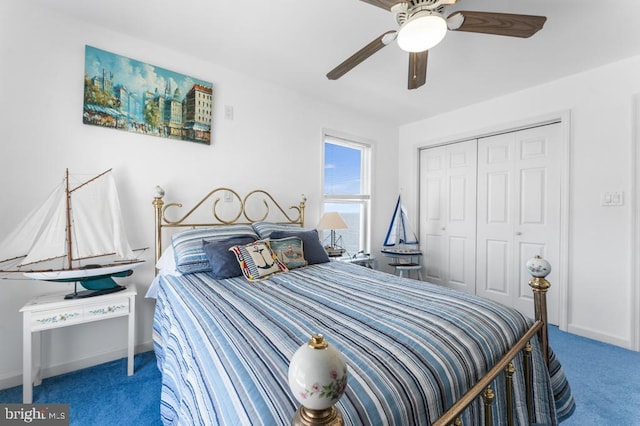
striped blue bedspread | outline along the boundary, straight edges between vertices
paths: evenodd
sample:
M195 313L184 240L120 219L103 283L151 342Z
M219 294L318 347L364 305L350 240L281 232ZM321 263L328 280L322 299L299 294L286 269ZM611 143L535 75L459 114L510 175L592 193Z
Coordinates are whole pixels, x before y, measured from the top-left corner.
M337 405L347 425L429 425L500 359L533 322L516 311L496 303L434 285L339 262L329 262L279 274L267 280L252 283L241 277L217 281L206 273L161 277L154 320L154 345L162 376L161 417L165 424L200 425L288 425L298 405L286 384L289 361L300 345L308 341L312 333L320 333L346 357L349 371L347 391ZM535 418L532 423L552 425L573 413L574 401L560 364L552 353L549 375L534 337L533 343ZM516 424L527 424L522 358L519 354L515 363L514 387ZM464 425L480 424L482 416L479 402L466 411ZM504 403L497 397L493 418L504 425ZM499 396L505 387L500 375L492 387Z

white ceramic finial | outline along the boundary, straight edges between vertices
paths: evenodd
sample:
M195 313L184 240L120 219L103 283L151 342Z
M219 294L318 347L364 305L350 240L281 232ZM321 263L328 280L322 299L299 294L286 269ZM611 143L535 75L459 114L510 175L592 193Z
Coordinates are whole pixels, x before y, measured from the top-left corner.
M321 410L329 408L337 402L345 391L347 383L347 365L344 357L340 352L327 342L321 334L314 334L311 340L297 350L291 360L288 373L289 386L295 397L303 407L314 410Z
M543 278L547 276L551 271L551 266L548 261L544 259L541 256L537 255L527 261L526 266L530 274L534 277L539 278Z
M165 192L162 187L158 186L156 186L155 189L155 198L160 198L164 197L165 193Z

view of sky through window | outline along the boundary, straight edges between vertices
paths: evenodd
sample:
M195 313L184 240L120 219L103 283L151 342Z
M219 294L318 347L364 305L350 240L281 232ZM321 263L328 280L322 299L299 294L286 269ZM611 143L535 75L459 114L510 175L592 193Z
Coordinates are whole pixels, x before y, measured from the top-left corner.
M337 144L327 143L325 146L325 194L359 194L361 191L361 154L360 150Z

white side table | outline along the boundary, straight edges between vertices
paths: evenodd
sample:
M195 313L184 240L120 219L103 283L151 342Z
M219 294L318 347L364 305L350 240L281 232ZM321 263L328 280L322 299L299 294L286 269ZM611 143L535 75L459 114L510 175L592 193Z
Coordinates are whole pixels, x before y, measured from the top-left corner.
M32 403L32 385L39 385L42 380L40 372L41 352L41 344L40 331L124 316L128 316L128 357L127 374L131 376L134 372L133 362L134 352L135 299L137 292L135 285L131 283L125 290L105 295L80 299L64 299L65 294L46 295L38 297L26 303L20 310L23 314L23 404ZM34 366L33 354L36 362Z
M366 267L371 269L375 269L376 258L369 255L365 257L346 257L336 258L336 260L346 263L350 263Z

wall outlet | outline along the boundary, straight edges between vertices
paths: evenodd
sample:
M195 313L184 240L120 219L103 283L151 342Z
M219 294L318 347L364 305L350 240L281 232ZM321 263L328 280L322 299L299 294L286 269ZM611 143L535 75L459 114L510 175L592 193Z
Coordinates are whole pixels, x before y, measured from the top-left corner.
M620 206L624 205L624 192L620 191L615 192L606 192L602 194L602 206Z
M225 105L224 108L224 115L225 119L229 120L233 120L234 118L234 111L233 106L229 105Z

